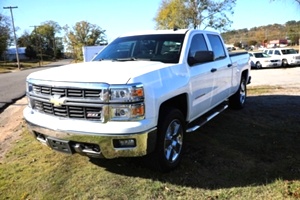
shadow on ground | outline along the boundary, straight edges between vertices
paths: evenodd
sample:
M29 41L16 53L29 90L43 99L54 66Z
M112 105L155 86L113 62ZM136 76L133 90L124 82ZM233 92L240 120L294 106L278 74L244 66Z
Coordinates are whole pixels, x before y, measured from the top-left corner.
M111 172L133 177L141 177L196 188L205 188L209 189L239 187L245 186L262 185L272 182L279 179L288 180L300 180L300 125L299 121L300 117L300 96L269 95L267 96L256 96L248 97L246 107L242 110L237 111L233 110L227 110L197 131L191 134L187 134L185 138L186 148L183 159L179 168L169 173L163 174L148 168L143 159L129 159L99 160L92 159L91 162Z

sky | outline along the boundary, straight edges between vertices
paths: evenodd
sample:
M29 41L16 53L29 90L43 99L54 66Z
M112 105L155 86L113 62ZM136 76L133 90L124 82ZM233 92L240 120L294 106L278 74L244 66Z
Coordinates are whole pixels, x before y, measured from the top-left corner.
M19 30L17 32L17 37L21 36L25 31L31 32L35 28L32 26L40 25L44 22L51 20L57 22L61 26L67 25L70 27L74 26L76 22L85 21L98 25L101 29L106 31L106 35L109 42L123 33L144 30L151 30L155 29L155 22L153 20L157 13L162 0L0 0L0 13L11 18L10 10L2 7L17 6L18 8L12 9L15 27ZM273 24L284 24L288 21L295 20L300 22L300 5L294 0L237 0L234 9L234 13L230 18L233 22L229 29L232 30L257 27Z

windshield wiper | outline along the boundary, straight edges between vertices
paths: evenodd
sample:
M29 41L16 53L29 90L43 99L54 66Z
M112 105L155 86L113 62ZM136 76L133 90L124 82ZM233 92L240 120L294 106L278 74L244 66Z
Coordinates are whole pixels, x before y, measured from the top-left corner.
M112 60L114 61L134 61L138 60L134 57L129 57L127 58L118 58Z

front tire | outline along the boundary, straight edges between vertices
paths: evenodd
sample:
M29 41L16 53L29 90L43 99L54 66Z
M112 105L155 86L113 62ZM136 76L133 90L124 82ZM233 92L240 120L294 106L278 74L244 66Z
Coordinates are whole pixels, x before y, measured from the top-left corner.
M256 69L261 69L262 67L261 63L258 61L258 63L257 61L255 65Z
M245 76L242 76L241 79L240 85L238 91L233 95L229 98L229 104L230 108L237 109L241 109L243 108L246 101L247 91L247 84Z
M286 59L283 59L282 62L282 67L287 67L288 65L288 63Z
M153 156L155 157L155 162L158 169L163 172L168 172L176 168L179 164L182 158L184 139L183 141L185 130L185 121L182 113L179 109L173 108L162 109L164 110L160 114L158 125L157 134L157 144L156 149Z

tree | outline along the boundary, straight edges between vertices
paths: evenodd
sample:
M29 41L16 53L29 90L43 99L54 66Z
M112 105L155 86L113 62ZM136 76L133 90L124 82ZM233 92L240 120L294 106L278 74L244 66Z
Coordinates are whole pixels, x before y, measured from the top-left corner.
M187 15L187 10L184 5L184 1L180 0L163 0L159 9L159 11L156 16L154 20L156 21L156 28L159 29L172 29L177 27L180 28L184 28L189 27L190 22L190 18Z
M6 50L11 41L11 33L10 29L11 23L10 25L8 17L1 14L0 15L0 47L0 58Z
M26 45L25 54L28 58L32 59L37 57L37 54L34 48L30 45L28 45L27 47Z
M64 29L66 33L64 38L66 43L68 44L67 49L72 52L73 55L76 60L83 60L83 56L82 49L83 46L104 45L108 43L107 42L105 34L105 30L103 30L98 26L94 24L92 24L86 21L80 21L82 22L78 22L71 28L70 28L66 25Z
M25 31L24 32L18 39L17 43L19 47L25 47L32 44L31 34L29 32Z
M38 26L34 26L34 30L31 33L25 32L23 34L18 40L18 45L21 46L26 47L27 51L25 51L27 57L34 58L38 55L41 59L44 57L48 57L49 59L62 57L61 56L61 52L62 52L64 48L62 44L62 41L60 37L56 37L56 34L60 33L61 29L62 29L58 23L53 21L47 21L42 23Z
M42 24L35 29L35 33L39 35L39 39L42 45L41 48L42 52L47 55L54 58L57 58L56 38L55 34L60 33L60 32L62 28L61 27L57 22L53 21L50 20L50 21L43 22Z
M299 35L300 31L300 21L297 21L299 22L292 20L294 21L290 21L286 22L285 26L286 28L286 35L287 39L289 39L292 45L297 44L299 44L300 34Z
M226 0L222 1L206 0L163 0L160 6L156 16L154 19L156 22L156 29L171 29L175 27L184 28L200 28L205 29L209 27L218 30L224 30L233 22L229 19L228 14L233 14L233 7L235 6L236 0Z
M25 55L29 58L31 59L36 58L37 54L37 47L36 47L34 34L30 34L29 32L25 31L22 36L19 37L17 42L19 47L26 47L25 51Z

